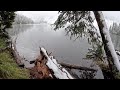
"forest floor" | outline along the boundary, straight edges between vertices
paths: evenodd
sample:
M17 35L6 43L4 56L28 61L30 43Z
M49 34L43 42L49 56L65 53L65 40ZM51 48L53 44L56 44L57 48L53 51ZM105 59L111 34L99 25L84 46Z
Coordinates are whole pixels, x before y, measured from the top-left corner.
M0 78L3 79L29 79L30 78L30 74L28 69L22 68L20 68L17 64L9 51L10 50L6 50L2 52L0 52ZM5 42L5 38L0 38L0 49L7 47L7 46Z

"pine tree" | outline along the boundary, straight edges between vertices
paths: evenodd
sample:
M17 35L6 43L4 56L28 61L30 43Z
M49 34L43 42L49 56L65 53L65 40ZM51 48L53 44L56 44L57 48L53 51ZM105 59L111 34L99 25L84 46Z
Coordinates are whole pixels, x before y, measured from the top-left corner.
M55 26L55 30L60 28L63 27L65 28L66 32L71 34L71 36L76 36L77 38L83 36L83 32L84 34L84 35L88 36L88 34L91 40L91 42L99 42L96 45L98 44L99 47L101 40L99 39L99 34L96 32L98 32L95 28L93 24L93 18L92 18L90 13L92 12L88 11L60 11L60 16L59 14L58 18L54 24ZM115 74L115 72L120 71L120 64L116 53L114 47L112 43L111 38L109 34L109 31L106 24L105 20L101 11L93 11L94 15L98 25L100 34L101 35L100 38L101 37L104 48L107 58L108 62L109 62L109 66L112 74ZM113 75L113 78L115 78L115 75Z
M11 27L13 22L14 22L15 15L15 11L0 11L0 35L5 36L7 36L7 32L6 31L5 32L6 28L10 28Z

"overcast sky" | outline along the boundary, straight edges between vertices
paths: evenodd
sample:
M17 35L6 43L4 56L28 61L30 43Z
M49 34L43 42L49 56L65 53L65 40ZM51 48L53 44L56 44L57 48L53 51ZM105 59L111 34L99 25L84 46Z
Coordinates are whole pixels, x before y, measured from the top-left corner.
M42 19L44 19L48 21L50 23L54 23L52 22L56 20L54 19L56 19L58 15L58 11L18 11L17 13L24 15L34 20L35 21Z
M43 18L49 22L49 23L53 23L56 19L58 15L58 11L18 11L17 13L24 15L34 20L38 20L42 18ZM119 24L120 20L120 11L103 11L104 16L108 25L108 26L113 22L118 22Z

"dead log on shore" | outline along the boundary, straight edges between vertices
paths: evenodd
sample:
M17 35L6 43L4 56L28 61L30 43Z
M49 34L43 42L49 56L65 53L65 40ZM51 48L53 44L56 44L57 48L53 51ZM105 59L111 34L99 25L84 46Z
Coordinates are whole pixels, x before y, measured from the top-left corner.
M21 58L21 57L17 51L16 46L16 41L17 37L15 40L15 42L10 41L12 42L10 43L11 45L11 53L19 67L24 67L24 63L22 62L23 58Z
M61 65L56 62L56 60L51 57L51 58L49 57L45 49L43 48L41 48L40 53L41 55L37 58L35 62L35 66L33 68L29 69L30 71L31 76L33 76L30 78L35 79L73 79L73 77L68 73L66 69L61 66ZM11 42L11 52L16 62L19 66L23 66L24 68L24 63L21 62L23 58L22 59L17 51L16 46L16 39L15 42Z
M61 65L57 63L56 59L53 58L53 56L47 56L49 55L45 49L44 48L40 48L40 57L39 55L35 62L35 66L31 69L30 73L32 77L32 78L37 79L74 79L66 69L61 66Z

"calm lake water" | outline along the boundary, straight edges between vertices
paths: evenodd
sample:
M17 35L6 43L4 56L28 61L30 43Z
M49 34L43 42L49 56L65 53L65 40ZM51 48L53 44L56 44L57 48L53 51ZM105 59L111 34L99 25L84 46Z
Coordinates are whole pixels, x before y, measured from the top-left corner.
M74 37L71 41L69 36L66 36L66 32L62 29L55 31L53 29L50 25L46 24L40 24L38 25L14 25L12 29L9 30L10 36L12 36L12 39L16 39L14 38L17 37L17 44L16 42L17 49L21 56L26 58L28 60L34 60L37 56L39 53L39 47L44 47L48 52L48 53L52 52L52 55L54 55L56 59L60 61L60 62L64 62L76 64L86 64L87 61L83 61L82 63L81 62L85 56L88 50L89 49L87 48L91 46L87 43L87 39L85 38L77 39L76 42ZM30 66L29 65L26 61L26 66Z
M88 49L90 46L87 41L87 38L81 38L74 41L75 37L74 39L73 37L71 41L69 36L66 36L66 32L62 29L55 31L54 31L52 27L48 24L42 23L44 24L34 25L13 25L13 28L9 29L9 33L13 41L17 36L17 40L16 45L18 51L21 56L26 58L28 60L34 60L39 54L39 47L44 47L48 52L48 53L52 52L52 55L60 62L65 62L67 63L79 65L89 67L92 65L92 60L83 60L85 57L88 51ZM119 35L115 35L111 34L112 40L116 49L119 50L120 50L120 37ZM24 62L26 67L30 67L34 66L34 64L30 64L26 61L22 61ZM96 78L103 78L102 74L101 76L101 71L99 71L97 75L98 77Z

